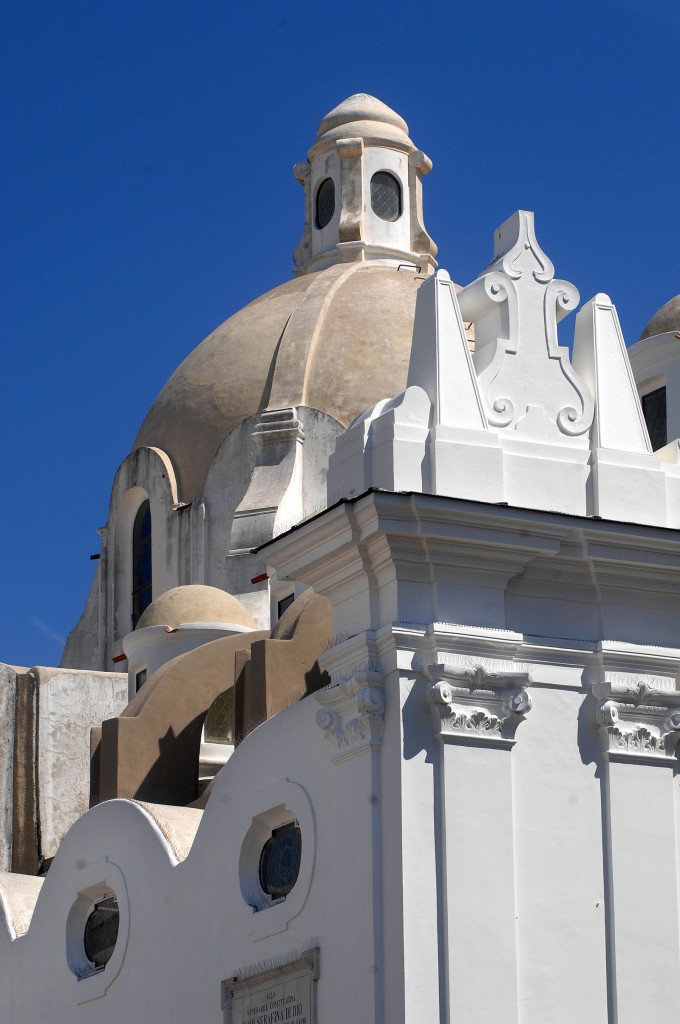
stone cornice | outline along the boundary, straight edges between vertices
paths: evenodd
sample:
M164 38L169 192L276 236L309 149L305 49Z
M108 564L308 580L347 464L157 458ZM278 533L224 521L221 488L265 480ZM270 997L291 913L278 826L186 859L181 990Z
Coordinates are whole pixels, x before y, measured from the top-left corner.
M656 583L665 572L677 584L677 533L666 528L592 519L575 515L533 510L423 494L368 491L354 498L344 500L264 545L260 550L264 558L281 573L321 585L339 549L357 544L377 533L389 534L393 545L398 537L413 538L415 526L422 541L439 538L439 525L445 522L449 530L448 543L464 542L469 552L491 547L495 556L504 548L511 559L521 565L523 555L557 556L565 541L574 542L574 530L579 530L579 544L586 545L581 552L597 567L598 574L614 574L623 589L645 579ZM630 562L631 551L637 555L634 567Z
M676 747L680 738L680 692L675 687L674 681L664 677L636 677L619 673L608 673L603 680L594 684L592 688L593 695L598 702L596 714L602 748L606 758L611 761L638 761L671 764L675 762Z
M332 759L335 764L344 761L366 750L376 749L381 745L384 731L384 701L383 676L378 672L358 670L345 680L331 685L314 693L315 700L322 705L316 714L316 723L322 730L332 749Z
M680 649L650 645L645 646L618 641L599 641L594 648L600 672L599 677L592 681L596 683L606 678L616 682L630 682L629 675L644 677L648 685L655 689L674 690L675 684L674 679L680 667Z

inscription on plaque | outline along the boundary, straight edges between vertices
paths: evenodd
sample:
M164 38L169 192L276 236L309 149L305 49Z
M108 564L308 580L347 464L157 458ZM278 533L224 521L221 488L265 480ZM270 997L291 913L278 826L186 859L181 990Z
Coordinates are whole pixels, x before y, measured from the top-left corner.
M229 979L222 982L222 1007L224 1015L224 1024L316 1024L316 982L318 978L319 949L308 950L302 957L273 970L259 973L244 979Z

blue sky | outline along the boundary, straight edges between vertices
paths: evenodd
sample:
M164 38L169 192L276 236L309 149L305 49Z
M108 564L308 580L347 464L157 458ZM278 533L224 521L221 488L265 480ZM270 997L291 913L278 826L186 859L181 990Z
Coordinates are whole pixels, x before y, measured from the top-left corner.
M152 400L179 362L212 329L247 301L287 279L303 222L302 194L291 167L306 155L322 115L354 91L372 92L406 117L414 141L434 160L424 195L427 228L439 245L439 261L460 284L469 282L490 260L493 229L517 208L535 209L537 236L561 275L578 286L583 301L602 290L616 301L627 342L632 343L656 309L680 289L680 259L675 235L680 221L678 102L679 6L664 0L575 0L567 4L537 2L301 4L158 0L55 3L5 0L0 11L0 98L3 142L0 245L3 408L2 455L6 494L1 506L0 660L20 665L54 664L86 598L113 478Z

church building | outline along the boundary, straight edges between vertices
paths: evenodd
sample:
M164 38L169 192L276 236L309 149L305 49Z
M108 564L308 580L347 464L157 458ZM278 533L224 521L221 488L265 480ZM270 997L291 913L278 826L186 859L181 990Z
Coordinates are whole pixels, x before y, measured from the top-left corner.
M670 299L627 350L613 300L602 292L583 301L540 246L540 214L519 210L488 231L490 262L468 283L441 267L422 212L431 160L411 141L405 120L372 95L352 95L323 118L306 159L294 166L305 218L291 278L235 313L188 355L161 390L115 476L91 590L57 668L0 665L0 1021L4 1024L118 1024L122 1021L209 1024L630 1024L676 1017L680 1003L680 777L680 296Z

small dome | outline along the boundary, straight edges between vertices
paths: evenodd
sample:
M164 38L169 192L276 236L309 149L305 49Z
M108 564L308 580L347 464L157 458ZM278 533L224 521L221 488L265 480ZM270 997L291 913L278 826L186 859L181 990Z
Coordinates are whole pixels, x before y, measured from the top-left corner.
M402 117L381 101L369 94L358 93L349 97L327 114L320 123L317 130L317 142L310 153L310 157L318 149L341 138L363 136L397 143L409 151L416 148L408 136L408 126Z
M358 93L350 96L332 110L323 118L318 127L318 137L335 128L348 123L360 121L375 121L393 125L407 135L408 131L408 126L401 116L377 98L365 93Z
M680 295L677 295L659 309L649 322L642 333L639 340L641 341L651 337L670 332L680 332Z
M221 589L205 585L184 585L169 590L162 594L149 605L139 619L135 630L158 625L169 626L176 629L183 624L198 622L219 622L256 629L256 624L249 612L239 600Z

